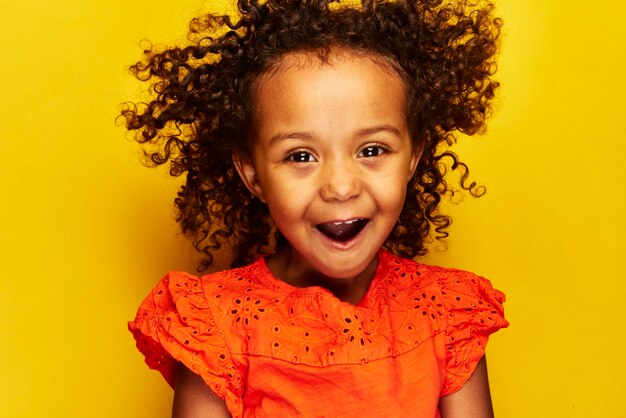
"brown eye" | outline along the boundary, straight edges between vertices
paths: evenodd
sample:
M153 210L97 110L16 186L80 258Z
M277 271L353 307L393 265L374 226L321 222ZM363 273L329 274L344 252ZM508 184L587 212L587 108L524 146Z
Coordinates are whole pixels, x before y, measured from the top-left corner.
M362 157L366 158L371 157L376 157L381 155L387 151L383 148L379 146L368 146L359 152L358 157Z
M308 152L304 151L298 151L291 154L287 157L287 160L290 161L300 163L313 162L317 160L313 157L313 155Z

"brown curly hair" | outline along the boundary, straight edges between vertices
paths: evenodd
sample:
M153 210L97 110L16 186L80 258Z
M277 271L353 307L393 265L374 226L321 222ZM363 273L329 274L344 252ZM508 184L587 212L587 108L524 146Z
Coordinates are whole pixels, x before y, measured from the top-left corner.
M195 248L206 255L199 269L211 266L214 253L225 245L233 251L232 267L247 264L260 254L285 244L284 237L273 226L267 207L248 192L233 166L231 153L248 151L256 80L276 65L286 53L313 52L324 57L334 47L349 49L381 57L394 63L406 84L408 97L407 118L414 147L423 151L414 176L407 186L406 200L398 222L384 245L391 251L408 258L424 255L429 237L446 238L451 219L437 211L442 196L452 191L445 179L446 167L461 171L461 187L474 196L484 194L484 188L468 182L468 167L446 148L454 143L456 131L469 135L483 132L497 84L493 79L501 20L493 15L493 5L487 1L399 0L395 1L365 0L358 4L327 0L268 0L263 2L239 0L237 21L226 15L210 15L191 20L189 36L190 44L157 52L145 51L145 59L131 67L131 72L142 81L155 80L152 85L153 99L148 103L127 103L122 110L127 129L135 132L151 165L170 163L170 174L177 177L186 172L186 181L175 200L182 231L193 239Z

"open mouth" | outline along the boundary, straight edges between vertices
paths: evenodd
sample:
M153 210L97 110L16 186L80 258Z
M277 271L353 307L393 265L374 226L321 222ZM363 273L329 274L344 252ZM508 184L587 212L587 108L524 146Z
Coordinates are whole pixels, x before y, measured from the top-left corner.
M327 237L335 241L346 242L353 238L369 223L369 219L363 218L359 218L346 221L332 222L324 223L316 225L316 228Z

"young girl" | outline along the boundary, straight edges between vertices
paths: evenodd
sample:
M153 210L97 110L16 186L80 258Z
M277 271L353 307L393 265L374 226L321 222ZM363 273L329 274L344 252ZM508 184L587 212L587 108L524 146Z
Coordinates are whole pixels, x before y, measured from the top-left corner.
M212 15L192 21L190 46L153 53L132 68L140 80L155 78L153 101L124 109L128 129L134 130L155 165L171 162L171 175L186 174L186 182L175 200L182 228L207 257L202 267L211 267L215 252L225 248L233 253L232 269L199 277L176 271L164 277L142 304L130 328L149 366L159 370L174 389L174 417L492 417L484 352L489 334L508 325L502 314L503 295L485 279L468 272L425 265L411 260L425 254L429 237L444 237L451 220L437 210L442 196L449 192L442 158L451 158L453 169L461 169L461 186L476 196L482 192L474 184L466 185L467 168L443 147L454 142L453 132L472 134L482 131L497 83L491 79L500 24L489 3L363 0L362 5L323 1L269 0L262 3L240 0L238 20Z

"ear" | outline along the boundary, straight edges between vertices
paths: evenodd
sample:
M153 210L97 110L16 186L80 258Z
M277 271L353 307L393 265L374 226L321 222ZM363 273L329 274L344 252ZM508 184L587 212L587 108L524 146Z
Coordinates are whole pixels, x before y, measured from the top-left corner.
M410 181L414 174L416 170L418 164L421 158L422 152L422 150L418 150L417 152L413 152L411 158L409 167L409 171L407 179L407 182Z
M256 197L260 200L265 203L265 199L260 185L257 178L256 171L252 163L248 157L242 155L239 152L233 151L231 155L233 163L241 179L248 190Z

